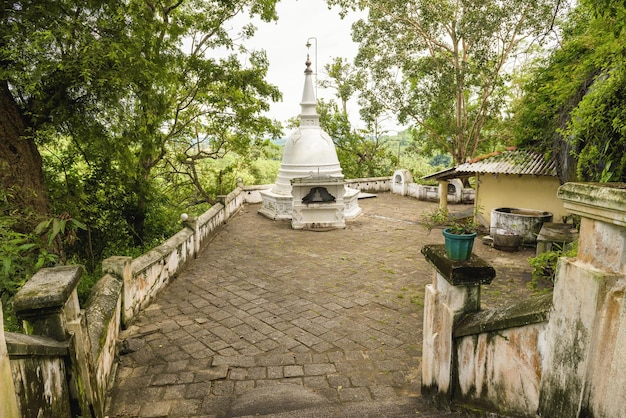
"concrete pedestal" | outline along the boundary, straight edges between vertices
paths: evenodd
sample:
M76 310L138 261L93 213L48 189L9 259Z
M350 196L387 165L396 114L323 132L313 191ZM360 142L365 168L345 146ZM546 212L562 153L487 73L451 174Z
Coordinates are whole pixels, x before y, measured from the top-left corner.
M495 276L495 270L481 258L473 255L466 261L453 261L447 258L444 245L428 245L422 248L422 253L435 270L432 284L426 286L425 297L422 360L422 393L446 400L450 398L452 389L454 385L453 366L455 351L453 337L453 331L460 318L466 313L478 311L480 307L480 284L490 284Z

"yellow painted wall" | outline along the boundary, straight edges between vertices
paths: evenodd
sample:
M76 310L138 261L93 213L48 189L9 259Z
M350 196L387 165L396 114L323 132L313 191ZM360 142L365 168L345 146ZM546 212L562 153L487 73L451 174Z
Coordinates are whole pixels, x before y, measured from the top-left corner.
M564 208L561 200L556 197L557 190L560 185L558 178L549 176L509 175L477 174L476 203L481 210L486 222L490 223L491 210L500 207L511 207L531 209L552 212L554 222L562 222L562 216L568 215Z

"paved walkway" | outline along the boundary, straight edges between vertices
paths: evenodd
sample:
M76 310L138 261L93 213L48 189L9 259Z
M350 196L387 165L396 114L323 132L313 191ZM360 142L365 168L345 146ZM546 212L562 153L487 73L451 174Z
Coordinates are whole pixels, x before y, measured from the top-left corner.
M292 230L288 222L274 222L257 214L258 205L245 206L183 274L171 283L125 333L115 385L109 400L108 413L111 417L199 416L216 417L261 415L280 417L341 417L462 416L452 412L438 411L420 396L420 380L424 287L434 274L419 252L423 244L443 242L438 230L428 235L416 222L423 211L432 210L436 205L390 194L381 194L375 198L359 201L364 213L344 230L317 232ZM485 304L491 306L528 294L524 284L527 268L520 270L531 250L513 254L499 252L477 242L474 251L492 262L498 273L504 272L506 278L497 277L492 288L483 292Z

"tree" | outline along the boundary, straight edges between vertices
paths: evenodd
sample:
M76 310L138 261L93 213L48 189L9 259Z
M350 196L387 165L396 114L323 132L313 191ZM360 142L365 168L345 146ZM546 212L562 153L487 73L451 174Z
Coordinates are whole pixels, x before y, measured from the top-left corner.
M380 127L380 114L369 108L364 112L365 108L360 109L359 114L366 125L366 129L357 129L353 128L348 116L348 101L355 95L361 94L366 88L367 76L364 72L356 70L345 58L338 57L324 67L327 78L319 81L320 86L334 90L336 98L340 101L340 106L333 100L327 102L320 100L318 106L322 128L333 138L343 173L348 178L372 177L390 175L393 168L397 163L397 159L389 150L386 144L385 133Z
M369 69L376 84L367 90L367 101L397 113L401 123L412 122L439 148L451 154L456 163L462 163L479 149L483 140L483 128L493 119L498 119L506 90L507 72L518 53L537 37L549 31L559 0L463 0L459 1L397 0L327 0L330 5L340 5L345 13L354 8L368 11L368 18L357 21L353 27L353 40L361 44L355 65Z
M281 96L278 89L264 81L268 65L263 53L253 54L246 65L232 54L237 50L245 52L224 23L239 13L258 15L265 20L275 19L275 0L197 1L173 0L91 0L86 2L33 0L6 3L1 12L0 63L0 144L1 185L22 213L32 212L44 217L68 207L82 211L87 225L95 228L102 210L112 210L123 218L127 227L119 232L133 235L140 244L145 234L145 222L155 195L154 169L175 158L175 150L185 141L192 143L196 137L211 138L211 146L218 144L225 150L244 150L251 139L275 132L278 126L258 114ZM239 36L243 39L254 34L253 26L246 26ZM218 59L212 50L230 51L231 55Z
M328 79L323 79L318 82L321 87L335 90L336 97L340 100L341 110L344 114L348 115L347 105L348 101L360 90L364 87L364 74L356 69L349 63L347 59L340 57L335 57L330 64L326 64L324 68Z
M515 127L516 139L520 145L540 150L556 159L561 181L626 181L626 158L623 151L626 144L626 85L624 52L626 48L626 43L620 34L624 28L623 18L626 14L626 9L621 2L602 2L611 6L601 11L596 2L582 2L570 16L564 30L563 42L547 59L539 61L530 71L530 78L524 88L525 95L516 108L515 117Z

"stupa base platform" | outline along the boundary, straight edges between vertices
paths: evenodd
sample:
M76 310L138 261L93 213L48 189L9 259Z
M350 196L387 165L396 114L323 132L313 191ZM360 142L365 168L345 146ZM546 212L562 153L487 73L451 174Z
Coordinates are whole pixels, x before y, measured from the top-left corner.
M292 220L293 206L293 199L291 195L282 195L274 193L270 190L262 190L260 193L262 200L262 205L258 213L272 220ZM345 220L350 221L355 219L363 212L358 203L358 198L360 191L356 189L345 187L345 193L343 197L343 206L344 204L343 215Z
M292 213L293 199L291 195L283 195L274 193L270 190L264 190L260 192L262 200L262 206L258 213L272 220L292 220Z

